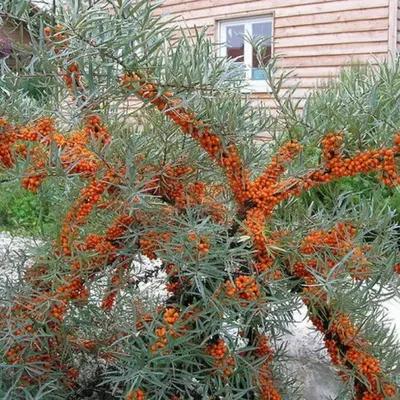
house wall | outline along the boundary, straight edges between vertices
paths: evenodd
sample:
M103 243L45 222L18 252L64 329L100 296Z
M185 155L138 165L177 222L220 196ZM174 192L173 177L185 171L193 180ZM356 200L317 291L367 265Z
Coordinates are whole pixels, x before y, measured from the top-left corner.
M1 25L0 26L0 38L8 38L12 40L12 41L19 42L28 43L29 41L29 36L25 30L24 29L22 25L15 25L10 23L9 21L5 20L5 22Z
M397 5L397 27L396 31L397 33L397 52L400 53L400 0L398 0Z
M286 86L300 83L295 95L300 98L316 85L321 84L330 77L337 76L341 66L355 62L374 61L373 54L378 60L388 56L389 6L390 0L269 0L164 0L159 12L169 17L177 17L174 23L192 32L194 27L210 26L210 35L216 39L217 24L220 20L250 16L274 15L274 54L284 57L278 62L283 71L296 68L295 76L287 82ZM273 105L267 94L257 94L258 98L262 99L269 105Z
M30 42L29 35L22 24L14 25L10 21L4 20L3 24L0 27L0 39L5 39L3 38L9 39L13 42L18 43L24 43L26 44ZM9 57L7 60L7 66L15 68L17 64L15 57Z

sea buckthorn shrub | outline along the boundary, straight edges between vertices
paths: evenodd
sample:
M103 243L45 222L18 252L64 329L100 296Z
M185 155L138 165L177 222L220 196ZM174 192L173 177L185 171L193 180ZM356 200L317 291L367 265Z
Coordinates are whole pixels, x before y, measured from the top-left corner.
M277 96L286 117L284 126L281 120L276 120L277 129L280 133L280 140L284 141L288 137L303 141L315 140L310 133L315 131L319 134L340 126L347 132L347 145L352 145L360 149L366 139L376 144L382 143L389 132L400 124L400 115L398 111L398 92L400 88L399 74L400 70L399 58L395 58L390 63L354 65L343 68L339 78L331 81L324 89L320 89L311 94L304 104L304 109L302 113L295 112L294 102L289 98L285 103ZM323 202L325 208L332 210L336 207L338 197L351 192L352 202L358 203L374 200L381 203L386 203L394 210L399 211L399 193L396 187L376 187L374 177L367 175L361 175L350 179L346 178L335 181L325 186L313 189L302 196L307 205ZM307 146L305 157L311 164L318 161L322 155L319 147ZM393 216L398 222L398 215ZM274 92L275 96L279 93Z
M302 115L291 114L290 98L283 103L275 92L281 119L252 104L242 91L246 83L233 61L219 58L205 32L177 39L171 27L153 13L158 9L151 1L108 2L108 6L67 2L56 7L54 15L24 11L21 0L6 1L7 12L31 27L34 55L28 74L46 75L53 89L48 103L37 101L18 115L19 91L3 94L0 119L0 172L18 177L21 186L38 197L53 184L64 190L53 201L60 214L57 231L25 268L19 279L3 284L0 310L1 388L3 397L15 399L38 398L70 399L99 397L114 399L297 399L301 383L291 376L278 340L293 319L293 312L303 306L320 336L342 383L341 399L398 399L398 345L382 317L381 298L398 296L400 264L394 213L388 204L347 191L332 191L317 201L307 198L308 193L365 176L377 192L399 187L400 134L394 121L376 135L362 130L354 134L357 112L351 115L351 123L325 115L318 127L309 124L310 102ZM273 140L265 147L256 142L260 132L271 132ZM398 79L396 68L383 67L393 80ZM274 63L265 67L266 78L273 72ZM5 78L11 85L15 77L11 72ZM281 125L284 116L294 124ZM393 84L381 92L389 96ZM126 106L134 98L134 108Z

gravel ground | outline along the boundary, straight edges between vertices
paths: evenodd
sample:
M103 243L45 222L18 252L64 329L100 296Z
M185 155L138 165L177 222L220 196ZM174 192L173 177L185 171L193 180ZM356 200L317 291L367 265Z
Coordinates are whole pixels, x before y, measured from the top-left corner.
M19 237L13 236L7 232L0 232L0 288L7 282L17 279L20 273L22 273L24 265L28 264L30 259L35 252L35 249L40 249L41 242L32 238Z
M321 335L313 330L311 322L305 317L305 307L296 314L296 321L283 339L287 347L287 354L292 360L288 365L289 369L302 385L301 390L304 399L311 400L333 399L337 396L339 384L335 371L330 365L329 358L324 346ZM18 278L23 265L29 262L29 258L35 253L35 249L40 247L40 242L30 238L13 237L8 232L0 232L0 290L4 289L8 281ZM388 310L388 314L396 328L399 339L400 337L400 304L393 301L385 303Z

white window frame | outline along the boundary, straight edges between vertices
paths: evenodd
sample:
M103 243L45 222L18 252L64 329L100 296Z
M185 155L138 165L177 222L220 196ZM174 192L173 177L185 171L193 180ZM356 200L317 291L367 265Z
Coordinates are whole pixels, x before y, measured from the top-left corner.
M245 36L249 36L252 31L252 24L257 23L271 23L271 54L274 55L274 20L273 15L264 15L266 16L248 17L238 18L218 21L218 38L221 45L219 47L219 54L222 58L226 56L227 45L226 28L231 26L244 25ZM251 44L245 40L244 43L244 63L247 64L246 71L246 80L248 84L249 91L253 92L266 93L270 92L270 88L266 81L262 80L251 80L252 72L252 68L248 67L252 64L253 52Z

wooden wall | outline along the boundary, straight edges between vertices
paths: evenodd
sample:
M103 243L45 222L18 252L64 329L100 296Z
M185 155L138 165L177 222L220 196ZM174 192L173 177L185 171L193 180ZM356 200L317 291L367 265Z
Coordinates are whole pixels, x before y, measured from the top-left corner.
M283 57L278 65L284 70L296 68L296 76L288 82L288 86L299 82L299 88L295 94L300 98L316 85L320 85L330 77L337 76L340 67L349 63L373 61L375 56L378 60L388 56L389 6L389 0L227 0L164 0L159 12L169 17L177 17L175 24L190 29L194 27L209 26L211 36L216 36L218 20L250 16L267 15L274 15L274 54ZM268 94L258 94L257 96L269 103Z
M397 5L397 52L400 53L400 0L398 0Z
M30 40L29 35L26 30L22 24L15 25L5 19L0 27L0 39L6 38L11 40L11 42L28 44ZM7 65L11 68L15 68L19 65L17 61L17 57L12 56L7 59ZM21 60L19 56L18 59L20 61L24 61L25 59Z
M27 32L25 30L22 24L16 25L12 24L9 21L5 20L3 24L0 25L0 38L7 38L13 41L21 43L28 43L29 41L29 36Z

